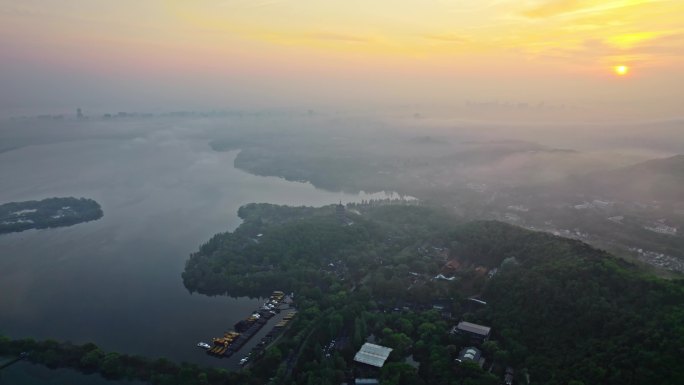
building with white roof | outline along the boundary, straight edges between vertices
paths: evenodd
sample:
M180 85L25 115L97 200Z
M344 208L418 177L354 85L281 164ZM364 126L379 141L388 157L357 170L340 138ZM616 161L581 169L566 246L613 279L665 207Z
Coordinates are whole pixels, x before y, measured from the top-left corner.
M354 358L354 361L379 368L383 366L393 349L386 347L369 343L365 343L361 348L356 354Z

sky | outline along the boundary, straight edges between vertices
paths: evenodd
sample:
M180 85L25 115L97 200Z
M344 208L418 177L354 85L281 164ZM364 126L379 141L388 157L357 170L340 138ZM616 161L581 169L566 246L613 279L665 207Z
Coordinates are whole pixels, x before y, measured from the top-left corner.
M523 104L538 106L579 106L599 117L665 119L681 117L684 83L684 1L642 0L116 0L0 0L0 113L7 114L72 110L79 106L89 111L132 111L189 109L330 106L419 105L462 106L466 103ZM625 66L627 74L617 75L616 66Z

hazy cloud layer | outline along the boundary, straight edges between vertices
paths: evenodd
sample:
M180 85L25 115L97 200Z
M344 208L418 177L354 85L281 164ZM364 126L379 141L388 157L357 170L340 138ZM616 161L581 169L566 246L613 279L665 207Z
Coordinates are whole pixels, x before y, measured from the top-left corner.
M148 109L282 106L422 103L459 105L469 100L484 102L604 106L604 114L618 118L638 104L640 115L651 118L679 116L679 106L672 101L684 97L684 76L680 70L684 64L684 2L648 0L556 0L552 1L472 0L341 1L307 2L288 0L120 1L116 2L63 0L50 2L27 0L0 2L0 49L4 58L0 74L2 115L84 105L90 109ZM611 71L617 65L631 66L629 77L617 79Z

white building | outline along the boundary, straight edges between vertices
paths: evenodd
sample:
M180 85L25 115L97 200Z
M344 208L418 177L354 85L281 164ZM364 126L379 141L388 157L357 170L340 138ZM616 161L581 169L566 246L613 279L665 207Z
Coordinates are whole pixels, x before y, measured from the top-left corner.
M356 354L354 358L354 361L376 367L381 368L389 356L393 349L386 347L369 343L365 343L361 348Z

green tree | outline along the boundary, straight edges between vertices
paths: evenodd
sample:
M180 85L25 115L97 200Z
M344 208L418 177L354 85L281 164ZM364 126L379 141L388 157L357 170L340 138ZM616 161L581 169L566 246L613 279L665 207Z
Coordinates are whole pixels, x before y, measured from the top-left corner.
M422 385L426 383L420 378L416 369L408 364L402 363L388 363L382 367L380 378L382 384L393 385Z
M395 350L392 353L393 356L398 358L406 356L412 344L412 339L403 333L392 333L383 339L383 343Z
M197 385L207 385L209 384L208 377L206 373L199 373L197 377Z
M81 366L88 368L96 368L100 366L102 358L103 358L104 354L100 349L95 349L90 351L83 356L80 361Z
M107 377L114 378L120 377L122 373L122 369L120 357L118 353L107 353L102 360L101 364L101 368L103 375Z

